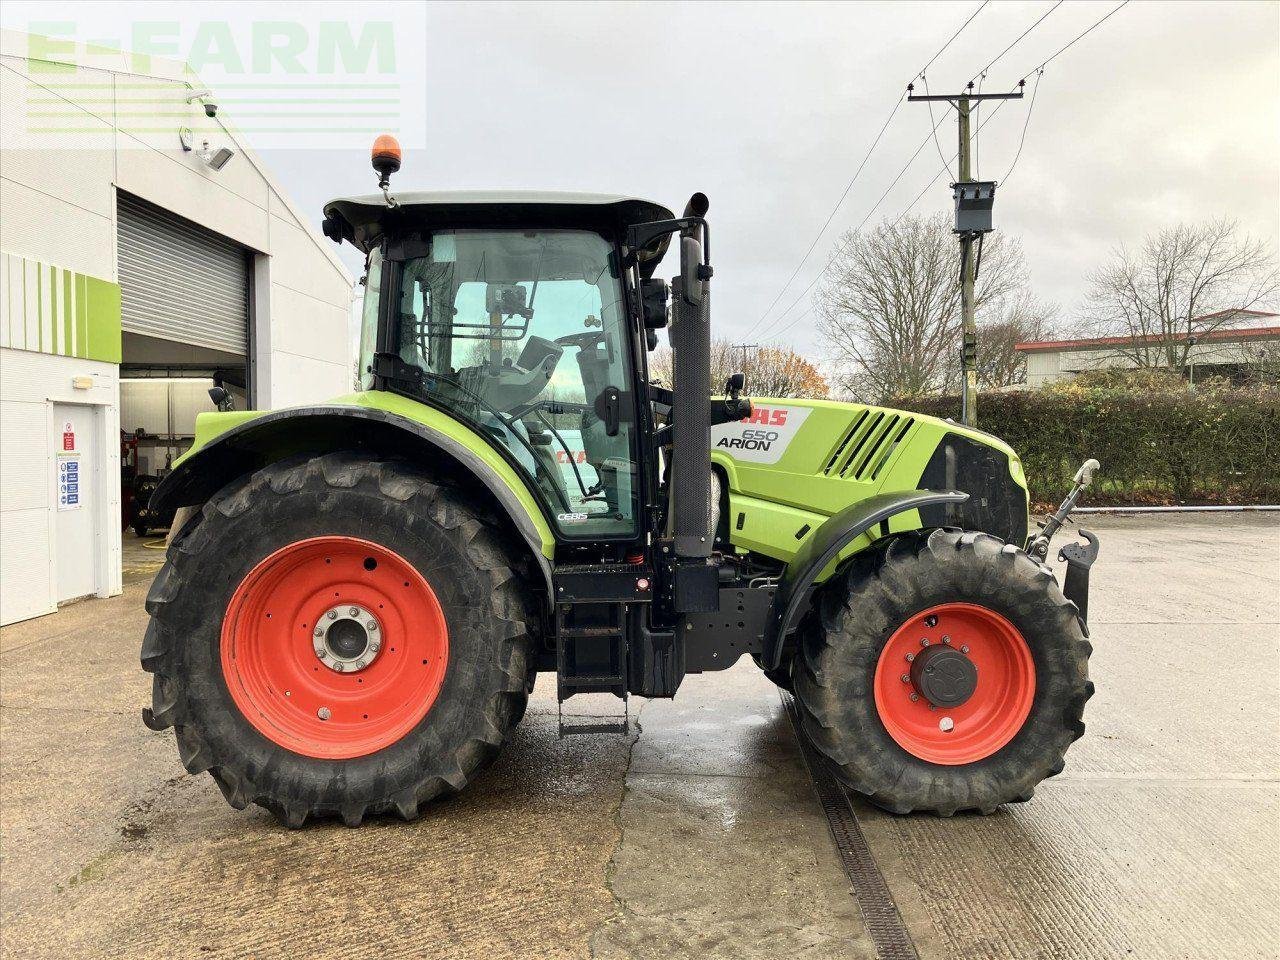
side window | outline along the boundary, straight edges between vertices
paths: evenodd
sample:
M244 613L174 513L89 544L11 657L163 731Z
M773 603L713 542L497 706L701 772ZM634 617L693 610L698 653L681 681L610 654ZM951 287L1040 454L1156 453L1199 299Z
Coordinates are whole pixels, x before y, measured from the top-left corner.
M366 282L364 288L360 333L360 344L356 380L359 390L371 390L373 385L373 377L370 368L376 347L379 305L379 294L382 276L383 262L380 250L375 249L371 252L366 273Z
M398 340L401 359L424 369L421 389L437 404L446 404L477 425L491 442L503 446L533 481L561 532L570 537L597 538L631 536L637 529L636 481L631 420L603 402L613 388L625 396L631 383L621 286L612 269L612 247L599 235L573 231L460 231L432 235L432 256L405 263L399 301Z

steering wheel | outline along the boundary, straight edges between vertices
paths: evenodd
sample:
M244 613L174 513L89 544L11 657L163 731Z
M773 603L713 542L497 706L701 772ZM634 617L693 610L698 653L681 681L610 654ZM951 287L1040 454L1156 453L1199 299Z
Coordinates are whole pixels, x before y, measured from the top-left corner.
M576 347L580 349L587 349L595 346L604 339L604 331L591 331L558 337L554 340L555 344L566 347Z

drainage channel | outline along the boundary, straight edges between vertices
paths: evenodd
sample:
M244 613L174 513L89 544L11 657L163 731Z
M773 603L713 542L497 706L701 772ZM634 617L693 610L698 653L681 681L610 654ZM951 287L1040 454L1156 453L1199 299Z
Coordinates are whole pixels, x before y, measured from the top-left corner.
M919 960L918 954L885 880L874 860L845 790L834 778L826 762L813 747L804 733L794 696L780 689L781 699L790 719L816 794L825 815L843 867L852 885L855 898L875 947L878 960Z

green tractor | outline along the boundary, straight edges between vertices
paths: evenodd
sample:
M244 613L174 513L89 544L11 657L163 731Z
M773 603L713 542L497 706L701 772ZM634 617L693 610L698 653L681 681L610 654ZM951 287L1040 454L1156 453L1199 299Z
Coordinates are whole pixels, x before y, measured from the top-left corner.
M152 496L156 508L179 508L165 564L150 591L141 665L155 676L147 726L173 729L187 771L209 771L234 808L257 802L295 828L311 818L416 817L432 799L462 790L495 756L523 714L538 673L554 674L558 699L601 692L622 698L618 717L578 727L561 717L561 734L626 728L626 697L673 697L686 674L726 669L748 654L774 683L794 693L805 732L847 786L892 812L994 811L1061 770L1089 696L1086 599L1096 537L1063 548L1068 572L1061 590L1046 560L1049 542L1097 465L1086 464L1070 497L1037 535L1028 537L1028 494L1018 455L996 437L945 420L854 403L745 397L740 375L714 396L709 371L711 265L706 197L695 194L681 216L654 202L595 194L494 192L390 194L389 175L399 168L399 146L381 137L373 154L383 193L328 203L323 232L367 255L359 391L316 407L201 414L194 444ZM670 318L674 390L652 382L647 362ZM679 269L670 284L654 275L674 240Z

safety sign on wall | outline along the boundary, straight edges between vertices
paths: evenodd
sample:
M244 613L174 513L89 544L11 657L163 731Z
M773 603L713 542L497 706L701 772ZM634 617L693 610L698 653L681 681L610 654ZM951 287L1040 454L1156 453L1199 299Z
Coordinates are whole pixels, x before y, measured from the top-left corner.
M81 458L77 455L71 456L59 456L58 461L58 510L74 510L81 508L84 491L82 484L81 465Z

